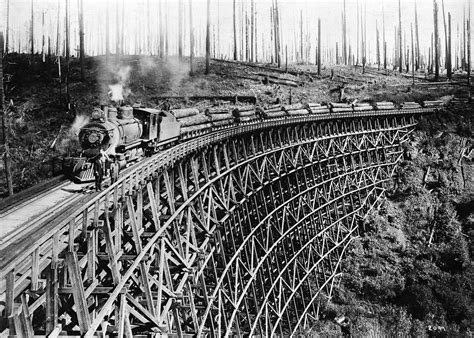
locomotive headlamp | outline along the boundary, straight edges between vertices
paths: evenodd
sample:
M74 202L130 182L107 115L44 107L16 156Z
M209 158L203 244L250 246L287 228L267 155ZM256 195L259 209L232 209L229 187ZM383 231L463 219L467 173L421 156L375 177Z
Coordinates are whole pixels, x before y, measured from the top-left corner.
M100 141L100 135L96 132L91 132L88 136L88 141L90 144L94 144Z

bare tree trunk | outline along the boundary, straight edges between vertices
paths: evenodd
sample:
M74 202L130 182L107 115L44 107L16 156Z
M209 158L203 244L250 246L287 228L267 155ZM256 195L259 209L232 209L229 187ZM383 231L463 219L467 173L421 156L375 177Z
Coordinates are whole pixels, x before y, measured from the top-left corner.
M383 58L384 68L385 70L387 67L387 48L385 30L385 22L384 7L382 8L383 28L383 50L384 54Z
M445 61L444 65L446 70L447 69L447 65L448 59L447 61L448 53L447 55L448 41L448 36L446 19L444 3L444 0L442 0L443 19L444 32L445 42Z
M152 53L151 43L152 39L150 20L150 14L151 16L150 9L150 0L147 0L147 11L146 15L147 23L147 46L147 53L151 55Z
M192 75L194 72L193 66L194 50L194 41L193 22L192 4L192 0L189 0L189 16L190 44L190 74Z
M210 60L210 4L211 0L207 0L207 16L206 35L206 74L209 74Z
M357 46L356 44L357 54L356 65L358 65L360 60L359 53L360 49L359 48L359 38L360 22L359 7L358 0L357 3L357 40ZM319 18L318 20L320 20Z
M6 33L5 50L5 54L8 54L9 52L9 14L10 4L10 0L7 0L6 18ZM18 52L20 52L19 50Z
M250 46L251 44L250 60L251 62L255 62L255 5L254 0L251 0L251 30L250 39L251 41Z
M300 61L303 62L303 43L304 45L303 38L303 12L301 9L300 14Z
M179 0L178 7L178 51L179 59L182 60L183 54L183 0Z
M69 33L70 29L69 10L69 0L65 0L66 4L66 21L65 19L66 25L66 38L65 40L66 46L65 45L66 52L66 99L67 108L69 111L70 105L70 90L69 86L70 66L70 42Z
M233 56L234 60L237 60L237 31L236 12L236 0L233 0L233 42L234 40L233 47Z
M376 19L376 56L377 60L378 70L380 70L381 61L380 52L380 41L378 25L378 21Z
M121 48L121 55L124 55L125 53L125 44L124 46L125 39L124 41L125 33L124 35L125 31L125 0L122 0L122 9L121 28L121 39L120 37L121 44L120 42Z
M466 46L466 42L467 22L465 14L465 6L463 9L463 40L462 67L463 70L466 70L467 63Z
M110 34L109 29L110 31L109 18L109 1L111 0L106 0L106 40L105 44L106 52L106 62L107 66L109 64L110 50L110 44L109 46L110 40Z
M60 57L60 19L60 8L61 0L58 0L58 4L57 21L57 27L56 46L56 56Z
M278 68L281 68L281 47L280 42L281 44L280 25L280 18L279 11L278 0L275 0L275 13L276 33L276 52L277 62Z
M159 38L159 46L160 44L159 51L159 57L162 58L163 58L164 54L164 41L163 26L164 28L163 21L163 15L162 0L159 0L159 31L160 29ZM191 0L189 0L189 4L191 8ZM190 27L192 27L192 23L190 23ZM191 18L191 14L190 12L190 16Z
M439 80L439 43L438 22L438 6L436 0L433 0L434 23L434 44L435 42L434 50L434 56L435 76L435 80Z
M79 35L80 43L80 57L81 77L81 81L85 81L84 64L84 26L83 5L83 0L80 0L79 17L79 25L80 31Z
M402 27L401 8L401 1L399 0L399 51L400 49L399 58L400 58L399 61L400 65L399 66L399 72L402 73L403 69L403 56L402 37Z
M471 88L470 90L471 82L471 28L471 0L469 0L468 18L467 25L467 67L468 85L469 95L469 99L471 99Z
M451 50L452 52L451 45L451 41L452 43L451 36L451 13L448 13L448 37L447 56L446 54L447 60L447 76L450 81L452 78L452 59Z
M415 24L416 42L416 69L417 71L420 67L421 60L420 59L420 45L419 36L418 17L417 8L416 4L416 0L415 1Z
M44 15L44 10L42 13L42 52L42 61L45 62L45 32Z
M344 0L343 9L344 9L343 18L343 53L344 65L347 65L347 29L346 10L346 0Z
M4 110L3 73L3 47L4 43L3 38L3 32L0 32L0 77L1 81L0 86L0 111L2 126L3 139L4 151L3 156L8 192L9 196L13 196L13 186L11 166L9 143L9 135L7 114Z
M320 77L321 73L321 20L322 19L318 18L318 50L317 54L318 68L318 74Z
M34 53L34 19L33 4L33 0L31 0L31 24L30 31L31 49L31 57L33 57Z
M414 41L413 26L411 23L411 43L412 59L411 57L412 65L412 85L416 84L415 83L415 56Z
M120 11L120 7L118 3L116 5L116 53L116 61L117 65L119 63L120 55L120 21L119 17ZM84 0L80 0L82 4L82 2Z
M256 3L255 6L255 20L254 24L255 30L255 62L259 63L258 59L259 61L258 45L259 47L258 40L258 13ZM262 53L263 51L263 47L264 47L262 43Z

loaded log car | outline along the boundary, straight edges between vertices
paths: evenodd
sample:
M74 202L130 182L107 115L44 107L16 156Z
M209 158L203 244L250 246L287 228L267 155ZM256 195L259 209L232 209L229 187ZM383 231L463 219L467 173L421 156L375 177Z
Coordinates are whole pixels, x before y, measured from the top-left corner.
M91 121L82 128L79 133L79 139L82 149L82 153L80 157L65 159L65 171L75 180L81 182L94 181L93 160L103 152L122 169L129 163L138 160L144 156L155 152L162 147L177 141L180 134L180 124L173 115L169 112L148 108L123 106L117 109L113 107L106 107L94 110L91 117Z

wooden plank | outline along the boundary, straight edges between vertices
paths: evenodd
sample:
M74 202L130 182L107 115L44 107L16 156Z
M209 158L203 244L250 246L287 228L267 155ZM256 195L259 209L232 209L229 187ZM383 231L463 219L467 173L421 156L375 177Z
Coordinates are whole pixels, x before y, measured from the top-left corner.
M96 231L98 231L94 228L90 231L88 231L87 244L87 277L89 282L92 282L96 277L96 254L97 250L96 245L97 242L96 237Z
M14 307L14 299L15 279L15 275L14 270L7 272L6 279L6 286L5 299L5 303L4 318L8 318L12 315Z
M72 219L69 223L69 230L68 234L69 238L68 245L69 251L74 251L74 240L75 226L74 219Z
M124 338L125 326L126 307L127 307L125 294L122 294L120 300L120 305L118 315L117 325L118 329L118 338Z
M71 282L73 286L73 296L79 323L81 334L85 334L88 330L91 325L91 321L87 306L87 301L85 295L81 274L76 252L66 252L66 263L69 271Z
M58 286L57 263L52 263L50 268L47 274L46 289L46 334L52 333L56 329L58 322Z
M39 252L39 246L33 251L32 256L31 277L31 285L30 287L32 291L34 291L38 290L38 285L39 273L39 259L40 261Z

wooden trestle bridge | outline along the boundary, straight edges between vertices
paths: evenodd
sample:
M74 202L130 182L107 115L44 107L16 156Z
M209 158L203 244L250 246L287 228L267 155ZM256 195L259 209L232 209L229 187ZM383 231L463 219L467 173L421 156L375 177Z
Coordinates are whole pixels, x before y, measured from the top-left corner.
M403 155L402 144L413 130L419 115L427 113L428 109L354 112L334 115L324 114L243 124L207 134L180 144L140 163L136 168L104 191L91 197L83 204L74 203L62 214L13 246L0 247L0 309L3 319L0 333L20 336L69 334L92 336L100 333L127 336L139 334L196 335L203 336L256 335L274 336L294 334L317 319L321 300L330 298L341 277L339 268L345 252L357 234L361 219L378 204Z

